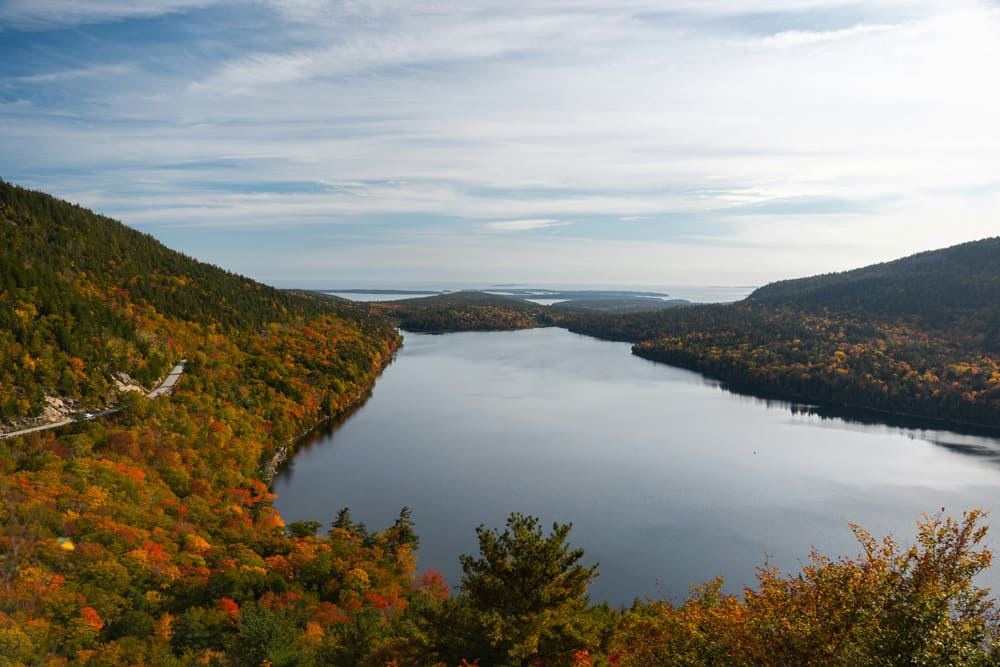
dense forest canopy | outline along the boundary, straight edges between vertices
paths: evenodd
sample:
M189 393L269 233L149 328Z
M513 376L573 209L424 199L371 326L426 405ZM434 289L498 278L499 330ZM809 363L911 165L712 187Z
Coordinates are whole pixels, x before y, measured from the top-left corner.
M362 399L400 342L397 332L373 309L313 295L277 291L170 251L150 237L46 195L0 183L0 402L7 424L37 414L47 397L61 396L87 406L119 405L116 415L0 441L0 663L7 665L218 665L222 666L417 665L834 665L994 665L997 655L997 609L971 578L990 561L981 514L924 517L910 549L856 530L861 547L858 558L831 561L815 553L799 574L761 568L758 586L738 596L723 595L721 580L705 583L680 602L647 601L619 611L589 600L586 588L600 570L569 544L570 524L544 529L535 518L512 513L504 528L478 528L479 554L461 556L463 576L453 593L433 570L418 576L414 557L420 540L407 508L384 530L371 530L343 509L329 526L306 520L286 526L272 505L269 477L302 433ZM879 328L861 317L853 328L821 311L802 321L804 310L748 303L733 307L708 307L615 316L568 313L555 322L612 336L648 335L652 346L687 345L711 330L741 359L757 359L755 349L795 333L803 355L819 353L803 343L814 329L838 346L878 336L923 346L910 329ZM462 294L406 311L434 326L538 326L552 315L538 306ZM119 393L115 380L121 373L150 385L182 356L189 360L182 380L169 396L151 400L136 392Z
M750 301L791 306L817 311L863 311L870 316L919 318L925 326L956 326L966 313L989 309L991 317L984 320L989 337L981 341L984 348L997 350L998 319L995 309L1000 300L1000 237L962 244L941 250L924 252L908 257L851 271L772 283L758 289L748 297Z

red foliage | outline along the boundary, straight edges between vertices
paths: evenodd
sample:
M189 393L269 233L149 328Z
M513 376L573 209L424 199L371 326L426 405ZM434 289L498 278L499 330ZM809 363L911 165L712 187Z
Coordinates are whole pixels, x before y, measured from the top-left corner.
M227 597L221 597L216 604L217 608L228 616L231 622L235 623L240 610L238 603Z
M449 589L442 574L434 568L430 568L421 575L418 589L435 599L443 600L448 598L450 594Z
M95 609L88 606L82 608L80 611L80 616L89 626L98 631L104 627L104 623Z
M339 607L329 602L324 601L319 603L315 608L313 615L314 620L322 625L326 625L348 623L350 619L347 613Z

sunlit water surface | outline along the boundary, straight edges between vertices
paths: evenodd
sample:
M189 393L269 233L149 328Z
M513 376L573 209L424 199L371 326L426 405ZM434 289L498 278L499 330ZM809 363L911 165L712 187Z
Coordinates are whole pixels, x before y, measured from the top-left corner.
M440 569L452 586L460 581L459 553L477 553L476 524L499 527L513 510L538 516L546 522L573 522L570 543L586 550L585 563L600 562L599 577L591 589L591 599L626 605L637 597L683 598L691 584L724 574L731 593L754 581L755 568L768 560L783 569L797 569L813 546L828 555L855 555L858 547L847 522L854 521L878 536L889 533L910 544L920 512L1000 507L1000 440L945 432L851 423L803 413L791 404L731 394L700 375L633 357L627 344L606 342L551 328L511 332L430 335L406 334L404 347L378 382L369 401L339 427L303 446L273 485L285 521L309 519L329 523L341 507L350 507L353 518L379 530L390 525L403 505L411 507L420 539L419 567ZM980 583L994 584L1000 580L990 572Z

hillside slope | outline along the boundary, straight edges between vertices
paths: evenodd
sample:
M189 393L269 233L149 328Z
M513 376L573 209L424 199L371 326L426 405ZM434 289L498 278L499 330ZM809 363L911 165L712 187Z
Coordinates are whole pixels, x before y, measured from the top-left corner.
M47 405L46 397L61 396L75 400L81 409L95 410L117 400L116 374L124 373L149 387L178 359L203 347L209 334L241 335L265 329L269 323L301 321L306 318L329 316L341 319L345 334L355 328L357 345L363 332L385 340L392 336L363 311L345 304L338 308L322 297L282 292L169 250L150 236L131 229L118 222L36 192L25 190L0 181L0 351L0 425L39 416ZM367 368L371 351L343 352Z
M923 252L912 256L851 271L777 282L761 287L748 297L749 301L765 304L792 306L811 311L863 312L872 317L894 318L907 317L918 318L925 327L961 327L966 319L973 317L978 325L976 332L982 339L968 341L993 351L1000 350L1000 236L938 250Z
M0 440L0 662L7 664L262 664L272 650L261 632L291 648L317 623L331 628L326 636L303 640L301 655L344 650L354 617L361 613L372 632L392 617L386 606L424 595L415 588L407 519L380 535L346 521L327 537L313 536L308 526L286 533L268 492L269 477L302 433L362 400L400 341L390 324L359 306L317 296L282 292L188 258L112 220L39 193L0 183L0 402L7 424L39 414L49 397L62 396L90 408L117 402L120 413L54 430ZM149 385L181 357L189 359L184 375L170 396L150 401L137 392L118 393L115 374L125 373ZM280 614L293 599L299 616L293 623ZM363 578L373 599L366 600L353 582Z
M1000 429L1000 239L992 238L843 273L781 282L760 288L744 301L730 306L681 308L645 318L586 320L575 323L578 331L629 338L637 343L633 349L640 356L701 371L746 390Z

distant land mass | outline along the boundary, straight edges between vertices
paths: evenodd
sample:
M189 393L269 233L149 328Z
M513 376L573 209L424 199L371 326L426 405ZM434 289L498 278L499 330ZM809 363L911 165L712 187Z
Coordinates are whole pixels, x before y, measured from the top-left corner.
M368 294L391 295L407 294L418 295L424 295L436 293L441 294L445 291L423 290L391 289L361 289L353 288L351 289L342 289L316 290L329 294L345 293L346 294Z
M376 295L402 295L406 298L446 295L451 293L471 291L502 296L510 296L527 300L590 301L648 301L655 302L667 300L669 295L662 292L623 290L601 290L597 289L579 290L569 290L538 288L502 288L443 290L383 289L369 289L353 288L351 289L341 289L321 290L327 294ZM687 299L676 299L672 301L688 303Z
M507 330L555 325L559 319L558 313L579 309L604 312L637 312L652 311L690 304L685 300L667 299L665 294L647 292L587 290L567 291L526 289L517 293L465 290L418 297L378 302L375 306L404 329L417 332L443 333L457 331L490 330ZM533 299L558 302L547 306L537 303Z
M509 288L486 289L481 291L490 293L528 298L553 299L572 299L577 300L600 299L634 299L645 298L658 300L667 298L669 295L663 292L647 291L619 290L567 290L536 288Z

